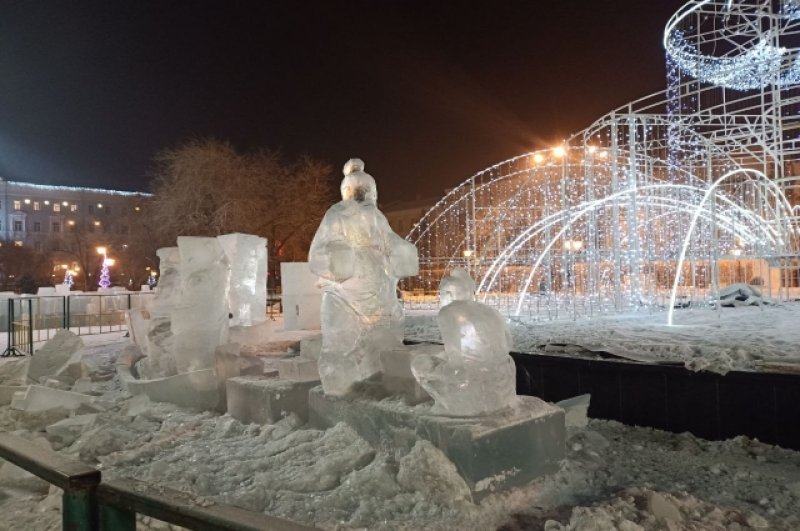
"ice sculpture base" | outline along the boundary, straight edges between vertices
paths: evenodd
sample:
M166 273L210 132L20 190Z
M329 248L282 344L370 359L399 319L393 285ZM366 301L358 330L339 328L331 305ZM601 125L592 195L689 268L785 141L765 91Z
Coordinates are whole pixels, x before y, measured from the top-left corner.
M229 378L226 383L226 388L228 413L242 423L271 424L276 422L293 413L305 422L308 418L308 404L309 390L319 385L319 380L300 382L290 381L278 378L271 378L248 376Z
M534 397L520 396L517 406L488 416L461 418L431 415L431 402L410 407L401 400L393 399L377 401L366 398L348 398L325 395L321 387L316 387L309 392L309 419L312 425L322 428L329 428L341 421L346 423L373 445L394 447L408 452L419 439L427 440L442 451L453 462L471 490L474 500L478 501L490 493L524 485L541 476L556 472L565 454L565 419L563 410Z
M317 360L301 356L278 360L277 365L280 379L298 382L320 381L318 365Z
M226 383L229 378L249 375L260 376L265 374L265 366L263 358L250 355L242 355L240 344L234 343L229 343L217 347L215 351L215 365L219 397L219 405L218 409L223 412L227 410Z
M219 394L215 369L204 369L178 374L174 376L144 380L137 379L126 365L117 365L117 371L121 381L131 395L145 394L153 402L167 402L183 407L207 410L212 410L217 408L219 401Z

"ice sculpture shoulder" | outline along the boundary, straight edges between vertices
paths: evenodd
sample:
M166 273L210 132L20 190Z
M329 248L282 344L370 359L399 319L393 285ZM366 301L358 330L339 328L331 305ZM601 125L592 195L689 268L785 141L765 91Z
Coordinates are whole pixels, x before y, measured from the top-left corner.
M442 280L440 287L440 311L438 315L438 322L445 350L437 356L423 355L417 356L412 363L412 372L422 387L434 398L436 411L457 416L475 416L487 414L511 406L516 402L515 381L515 365L508 353L512 345L510 332L503 318L496 310L474 300L475 283L466 271L456 270Z
M321 313L323 341L319 365L322 384L326 393L340 395L347 393L355 383L369 378L380 372L379 352L401 345L403 336L403 315L396 293L398 279L418 274L417 249L392 231L385 217L377 207L377 190L374 179L364 171L364 163L359 159L352 159L345 164L341 192L342 200L329 208L316 233L308 253L311 271L320 277L323 285L323 297Z

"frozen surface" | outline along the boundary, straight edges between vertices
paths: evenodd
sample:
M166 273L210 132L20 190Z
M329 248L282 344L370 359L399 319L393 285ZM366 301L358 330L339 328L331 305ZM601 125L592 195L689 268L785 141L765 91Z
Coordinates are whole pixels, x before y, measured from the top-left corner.
M321 314L323 341L319 366L322 383L326 393L341 395L347 393L354 383L367 379L380 372L379 351L400 345L403 338L403 312L396 295L398 277L416 273L418 262L415 249L392 231L386 219L376 206L377 192L374 179L363 171L363 162L352 158L345 166L345 176L341 185L342 200L328 210L313 239L309 254L310 269L322 279L323 291Z
M180 269L181 283L181 291L180 302L174 306L171 315L171 329L174 336L174 352L176 368L179 373L214 367L214 352L217 346L227 343L228 333L228 312L227 301L229 277L229 266L223 250L217 238L203 237L186 237L182 236L177 238L181 261Z
M420 354L412 360L411 369L418 382L435 400L436 408L444 413L462 416L482 415L511 406L515 401L516 367L508 353L511 349L511 334L502 316L493 308L474 301L474 283L466 272L459 272L444 278L440 287L440 296L443 306L439 312L437 319L445 351L437 355Z
M269 427L242 424L230 417L192 411L129 397L116 380L93 382L93 390L109 408L98 413L88 430L61 452L92 464L102 462L104 477L133 477L255 510L275 514L328 529L443 530L480 529L492 530L579 529L765 529L790 531L800 528L800 454L739 437L728 441L708 442L687 434L674 434L592 420L586 428L570 430L566 457L558 473L522 489L489 496L476 505L461 500L464 490L452 473L452 463L426 446L402 455L373 448L343 424L328 430L304 429L293 416ZM0 529L60 529L60 511L45 485L16 477L0 478ZM47 445L45 428L71 416L65 408L34 413L15 410L0 406L0 429ZM126 339L111 335L86 337L87 352L99 368L113 366L116 354L126 345ZM151 519L139 521L139 529L166 529ZM665 517L678 511L681 521L668 528Z
M675 312L675 326L665 326L666 314L662 312L624 315L597 316L591 319L542 321L533 323L511 322L514 350L522 352L594 357L593 352L603 351L625 358L656 363L674 363L681 364L692 370L706 370L722 373L732 370L775 370L800 372L800 303L791 302L777 305L713 309L684 309ZM441 338L433 312L417 312L406 316L406 338L440 342Z
M249 326L266 319L267 240L254 235L235 233L218 236L217 238L224 251L230 266L230 289L228 295L228 305L233 316L230 322L230 326Z

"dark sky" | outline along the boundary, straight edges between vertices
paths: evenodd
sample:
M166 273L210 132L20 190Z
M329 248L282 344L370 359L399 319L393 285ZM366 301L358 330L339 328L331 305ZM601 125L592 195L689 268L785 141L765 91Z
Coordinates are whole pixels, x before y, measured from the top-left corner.
M378 183L382 203L401 198L438 194L487 166L535 148L551 145L615 107L665 88L665 72L661 35L669 16L684 3L680 0L546 1L541 0L478 2L437 0L303 1L59 0L3 0L0 4L0 177L43 183L147 189L150 160L157 151L193 137L218 137L246 150L261 147L278 149L291 158L305 153L331 162L337 170L352 156L362 157Z

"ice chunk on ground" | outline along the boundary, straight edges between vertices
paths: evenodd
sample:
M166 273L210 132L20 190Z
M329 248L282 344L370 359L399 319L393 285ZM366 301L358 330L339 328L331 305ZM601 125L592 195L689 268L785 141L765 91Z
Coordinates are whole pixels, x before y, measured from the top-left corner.
M80 363L80 358L73 358L85 346L80 337L68 330L59 330L48 342L31 357L28 372L28 380L38 383L43 378L51 377L61 372L67 379L74 375L71 384L82 375L79 367L74 372L75 367L66 367Z
M424 496L442 504L451 505L457 502L471 501L471 495L470 490L465 481L459 474L454 464L437 448L427 441L421 439L414 446L410 452L400 460L397 478L398 483L409 490L421 492Z
M317 230L309 252L310 269L321 278L323 293L321 313L323 342L320 357L320 376L326 393L341 395L347 393L355 383L369 378L380 372L379 351L401 345L403 337L403 314L396 295L398 277L414 272L417 266L416 252L392 231L385 217L376 206L377 192L374 179L363 171L363 162L351 158L341 185L342 201L330 207Z
M82 406L93 402L94 397L77 393L55 389L37 385L30 385L25 392L16 393L11 403L11 408L29 412L39 412L51 409L62 408L72 410L76 410Z
M46 431L49 437L53 442L58 443L63 447L72 444L83 433L92 427L98 414L85 414L67 418L49 426L47 426Z
M250 234L233 233L222 235L217 237L230 265L230 287L228 295L228 304L232 316L230 326L249 326L266 319L266 294L267 260L266 239Z
M29 369L29 365L32 357L16 357L0 358L0 385L5 385L10 386L27 384L27 376Z

